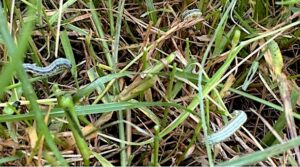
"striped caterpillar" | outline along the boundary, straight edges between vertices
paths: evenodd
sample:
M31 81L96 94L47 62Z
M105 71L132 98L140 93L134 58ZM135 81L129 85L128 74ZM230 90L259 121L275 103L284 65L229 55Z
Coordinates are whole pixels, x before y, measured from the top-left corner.
M181 15L183 20L186 20L190 18L197 17L201 16L202 14L200 10L198 9L190 9L192 10L187 10L182 13L182 15Z
M245 112L240 110L237 110L233 113L235 116L228 124L218 131L217 132L210 135L207 138L209 144L215 144L220 142L223 141L228 138L232 135L246 122L247 118L247 116Z
M65 70L69 70L72 66L69 60L64 58L58 58L49 65L45 67L39 67L34 64L26 63L23 64L23 67L26 71L31 73L35 75L44 76L52 76L57 74Z

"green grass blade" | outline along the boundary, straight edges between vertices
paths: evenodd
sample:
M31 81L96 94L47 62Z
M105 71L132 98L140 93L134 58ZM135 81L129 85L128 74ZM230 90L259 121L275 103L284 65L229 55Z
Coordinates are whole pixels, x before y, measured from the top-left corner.
M75 111L78 116L82 116L86 115L93 114L105 113L114 111L132 109L147 107L160 106L175 107L184 110L186 109L180 105L174 103L166 102L117 102L113 102L111 103L102 104L98 104L87 106L75 106ZM28 113L16 115L0 115L0 122L10 122L14 121L31 120L35 118L35 114L30 112ZM60 117L64 116L64 111L60 108L55 108L54 110L53 108L49 115L51 117ZM41 115L43 116L47 113L41 111ZM192 112L190 111L185 111L188 112Z
M24 154L20 152L16 152L18 153L14 156L4 157L0 158L0 164L4 164L9 162L18 160L24 157Z
M115 29L114 24L115 26L114 22L113 11L113 0L109 0L107 1L108 7L108 13L110 24L110 29L111 35L115 34Z
M74 101L77 101L84 96L88 96L92 91L96 90L99 85L103 84L112 80L115 79L126 76L130 75L130 73L126 72L122 73L119 73L107 75L103 77L101 77L95 80L91 83L85 87L81 89L79 89L75 95L73 97Z
M278 144L268 148L262 151L257 151L249 154L242 157L231 160L218 164L218 166L242 166L249 165L253 164L253 165L268 158L282 153L288 150L296 147L300 145L300 137L297 137L282 144Z
M78 33L78 34L83 36L87 36L90 34L88 32L83 29L80 28L71 24L68 24L64 25L64 28L69 29L73 31Z
M90 9L91 9L92 19L96 27L96 30L100 38L105 39L105 34L103 30L101 22L99 21L98 14L96 11L94 4L92 0L89 0L88 4ZM107 62L110 67L114 66L113 65L112 55L111 54L107 43L106 40L101 40L101 44L103 48L106 58Z
M65 94L67 95L65 95L58 97L58 102L59 106L61 106L65 112L65 114L67 118L69 127L71 130L76 142L76 146L77 146L83 158L84 164L84 166L89 166L90 164L89 157L90 153L91 155L90 150L86 142L83 134L81 130L79 121L77 115L75 111L74 104L71 95ZM55 91L59 91L58 89Z
M116 65L118 62L118 55L119 49L118 51L120 40L120 35L122 22L122 18L124 9L125 0L120 0L119 2L118 9L118 13L116 25L116 29L114 39L112 50L113 50L112 54L113 62L112 66L111 66L116 73L117 68L116 70Z
M94 152L91 153L97 158L97 159L101 164L102 166L107 167L114 167L114 165L113 165L106 159L98 153Z
M75 60L74 55L72 49L72 48L68 35L66 31L62 31L60 35L61 35L61 42L65 53L65 57L66 56L69 61L70 59L70 61L72 65L71 72L73 77L74 77L77 89L78 88L79 88L77 76L77 69Z
M54 24L58 19L59 15L59 10L58 10L50 17L49 21L50 25ZM65 2L62 7L62 12L63 12L69 7L74 4L77 0L69 0Z
M157 19L157 13L155 7L153 3L153 0L146 0L145 3L146 1L147 11L148 12L150 16L150 20L152 21L154 25L156 25Z

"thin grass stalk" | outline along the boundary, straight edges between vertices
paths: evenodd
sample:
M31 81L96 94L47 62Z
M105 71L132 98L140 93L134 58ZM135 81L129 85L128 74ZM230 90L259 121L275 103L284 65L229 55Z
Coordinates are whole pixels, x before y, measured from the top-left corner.
M112 0L108 0L107 2L108 6L108 13L110 25L110 30L112 37L115 33L115 29L114 24L115 26L114 22L113 11L113 2Z
M208 137L206 119L206 114L204 108L204 104L203 99L204 99L202 87L202 70L201 68L198 77L198 98L200 110L200 116L202 124L202 126L204 134L206 150L208 156L209 164L209 165L213 167L214 166L212 158L211 146L210 145L208 142L207 137Z
M69 61L70 59L71 65L72 63L71 73L74 78L77 90L78 89L79 89L78 77L77 73L77 69L74 55L72 49L71 43L67 33L65 30L61 32L61 42L65 53L66 59L67 57Z
M67 118L69 127L71 130L75 140L76 144L76 145L82 156L84 162L84 166L89 166L90 164L89 157L91 153L88 146L86 142L83 134L81 130L80 125L78 118L78 115L76 114L74 104L71 95L67 94L66 95L60 96L58 98L58 103L63 109ZM57 90L55 91L60 91L56 88Z
M189 141L189 145L186 148L182 155L177 159L176 164L177 165L179 166L180 164L184 159L189 150L193 145L196 141L200 132L200 131L202 127L202 123L200 120L197 124L196 128L195 129L192 137L190 143Z
M63 9L62 10L63 6L63 0L60 0L59 3L59 8L58 12L57 25L56 35L55 48L55 54L54 54L56 58L58 57L58 53L59 41L60 37L59 39L60 33L61 20Z
M159 153L159 145L160 141L159 134L160 128L157 124L155 127L154 125L154 133L155 133L153 145L154 146L153 149L151 161L153 166L158 167L160 166L158 161Z
M112 63L113 63L111 67L113 68L113 72L115 73L117 72L117 68L116 66L118 62L118 54L119 50L118 50L120 39L120 34L122 22L122 18L124 9L125 0L120 0L118 6L118 13L116 25L116 29L115 33L114 42L112 46L113 51L112 56ZM123 115L123 111L121 110L117 112L119 122L118 126L119 130L119 138L124 141L126 140L125 135L125 129L123 121L124 121ZM126 151L125 147L126 147L124 143L120 143L120 148L121 150L120 154L121 166L125 167L126 165L127 167L127 158ZM115 82L113 87L114 93L115 95L119 93L119 86L118 82Z
M105 39L105 34L103 30L102 25L98 18L98 14L96 9L95 8L94 4L92 0L88 0L90 1L87 3L90 9L91 9L92 19L96 27L97 32L100 38ZM104 53L108 64L111 68L113 66L113 62L111 54L107 43L106 40L101 40L101 44L104 51Z

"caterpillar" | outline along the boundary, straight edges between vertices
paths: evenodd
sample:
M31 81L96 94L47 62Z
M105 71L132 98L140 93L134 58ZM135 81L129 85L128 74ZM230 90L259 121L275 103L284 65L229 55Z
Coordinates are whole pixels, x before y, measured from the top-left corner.
M23 67L26 71L31 73L35 75L42 76L52 76L57 74L65 70L69 70L72 66L69 60L64 58L58 58L49 65L45 67L41 67L34 65L36 64L25 63L24 62Z
M192 10L187 10L182 13L182 15L181 15L183 20L186 20L193 17L198 17L202 15L202 12L198 9L190 9Z
M232 135L246 122L247 118L247 116L245 112L240 110L237 110L232 113L236 116L225 126L221 129L215 133L212 134L207 137L207 140L209 144L215 144L220 142L223 141L228 138Z

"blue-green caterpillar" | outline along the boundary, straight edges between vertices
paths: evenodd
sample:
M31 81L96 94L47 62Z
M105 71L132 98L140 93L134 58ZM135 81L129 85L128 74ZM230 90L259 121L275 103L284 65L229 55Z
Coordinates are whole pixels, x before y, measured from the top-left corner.
M234 115L235 115L233 119L225 126L221 129L215 133L212 134L207 137L207 140L209 144L215 144L220 142L223 141L228 138L236 132L247 120L247 116L245 112L240 110L236 110L235 112L234 110Z
M52 76L57 74L65 70L69 70L72 66L69 60L64 58L58 58L49 65L45 67L41 67L34 65L36 64L25 63L24 62L23 67L26 71L31 73L35 75L42 76Z
M200 17L202 14L200 10L198 9L190 9L192 10L187 10L182 13L182 15L181 15L183 20L186 20L190 18L196 17Z

